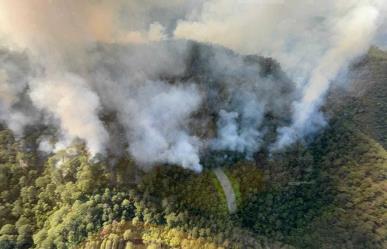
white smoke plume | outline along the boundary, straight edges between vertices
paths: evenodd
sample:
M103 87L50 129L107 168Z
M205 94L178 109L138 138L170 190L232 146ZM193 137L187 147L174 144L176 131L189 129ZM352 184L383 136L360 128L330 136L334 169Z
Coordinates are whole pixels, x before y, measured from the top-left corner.
M218 137L214 141L212 145L214 149L221 150L225 150L234 151L242 153L246 152L248 156L251 156L254 152L258 151L259 147L261 143L261 134L258 130L255 125L248 125L240 130L240 128L237 120L239 117L239 113L235 112L228 112L221 110L219 114L218 128L219 126ZM254 111L262 115L263 111L255 110Z
M160 78L165 77L176 78L185 72L185 61L188 55L188 45L184 42L179 43L161 43L141 45L119 45L113 46L101 44L90 52L89 57L91 62L88 66L88 77L94 83L93 87L100 97L102 104L106 110L116 113L117 119L124 129L122 136L126 136L129 146L128 151L140 165L148 167L157 163L173 163L197 171L201 170L199 151L201 145L200 140L190 133L189 124L191 115L199 109L201 104L201 94L193 82L170 84Z
M112 153L118 140L140 165L148 167L158 163L174 163L197 171L201 170L200 155L205 150L226 150L244 153L250 157L265 145L277 150L320 129L326 122L320 110L332 80L354 59L364 53L385 24L386 2L382 0L302 0L279 1L258 0L246 1L221 0L123 1L35 0L23 1L1 0L0 8L0 120L19 135L27 125L42 124L56 126L59 130L54 150L64 148L77 139L82 139L92 155ZM256 54L271 57L279 61L285 73L274 61L256 56L241 56L218 45L231 49L241 54ZM42 148L47 151L52 146L42 137ZM211 46L191 42L184 39L216 44ZM110 126L114 121L121 128L113 131ZM277 141L266 141L273 133L277 136Z
M217 102L224 102L216 111L218 115L217 128L218 126L218 136L212 141L211 145L212 149L219 150L228 150L243 153L250 157L262 147L263 143L263 138L267 131L267 124L265 124L265 116L268 112L280 119L286 119L289 111L288 106L294 97L292 88L293 84L285 79L281 78L260 77L263 65L259 66L255 63L249 63L248 59L243 60L242 57L218 51L213 53L215 54L206 60L210 63L210 68L213 74L213 78L219 80L224 88L226 93L220 97L225 99ZM254 61L254 57L249 58Z
M200 13L188 20L181 20L174 32L176 37L192 39L206 42L217 43L244 53L257 53L274 57L279 60L293 80L297 83L302 94L302 98L293 103L293 121L290 127L284 127L279 130L279 138L273 148L281 148L321 128L326 122L319 110L324 101L324 97L332 81L340 71L354 59L367 51L377 32L383 32L379 29L384 21L386 10L386 0L315 0L267 1L261 0L249 1L214 0L206 2Z
M313 69L307 85L303 89L303 98L293 104L294 112L292 125L281 129L279 139L275 146L283 147L290 144L298 138L313 132L325 123L319 109L323 103L325 95L329 89L331 83L342 69L358 56L361 55L367 51L378 27L379 19L381 14L379 9L381 2L371 2L367 3L363 2L361 4L357 4L349 13L336 23L335 28L337 36L332 39L330 47L323 55L317 67Z
M108 139L108 134L98 117L98 113L100 106L99 98L94 92L90 90L84 80L75 75L66 74L47 79L35 79L30 83L31 89L30 96L32 101L36 107L52 114L54 118L59 120L59 125L62 131L60 143L56 144L56 149L63 149L70 145L73 140L77 138L84 139L92 155L99 153L103 153Z
M28 61L25 55L21 53L17 53L13 54L5 50L0 50L0 66L1 64L0 73L0 120L8 125L18 136L22 135L25 126L34 122L36 118L35 116L22 111L22 109L16 106L23 92L28 84L28 77L24 76L30 74L30 69Z
M158 82L146 82L137 88L134 96L128 98L127 105L123 108L128 117L121 119L128 128L129 150L138 162L145 164L160 163L170 163L179 164L186 168L190 168L196 171L200 171L201 169L199 154L199 143L198 139L188 134L183 128L187 123L191 114L198 109L201 101L200 96L194 85L174 87L160 81Z

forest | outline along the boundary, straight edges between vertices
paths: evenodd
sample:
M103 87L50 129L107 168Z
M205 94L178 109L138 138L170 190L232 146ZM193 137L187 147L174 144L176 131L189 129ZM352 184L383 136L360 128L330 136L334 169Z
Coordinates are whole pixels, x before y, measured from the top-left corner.
M257 41L268 51L274 46L286 46L280 51L286 53L304 34L286 39L287 34L299 29L295 22L277 21L274 26L281 25L275 41L254 38L251 31L223 42L223 18L206 20L220 10L208 3L195 23L190 18L176 23L174 35L181 34L181 39L165 39L172 27L150 22L150 32L126 34L125 39L137 39L135 44L111 41L114 32L86 45L82 38L61 33L50 21L63 21L60 16L51 13L54 3L50 1L49 15L36 17L33 10L24 25L28 27L43 26L42 40L42 45L21 51L0 48L0 249L249 249L387 249L387 52L372 46L363 57L357 50L363 50L370 41L362 41L373 33L374 24L358 10L372 10L377 1L358 1L369 4L352 12L344 21L337 16L321 17L316 6L309 6L311 23L303 24L300 29L317 25L308 39L322 32L318 42L301 53L301 60L279 53L282 65L272 56L261 56L254 50L237 49L240 41L250 45ZM72 1L71 16L81 23L87 15L98 16L98 7ZM307 58L316 63L316 68L306 73L313 79L303 88L291 77L295 64L302 70L310 66ZM235 30L252 24L231 25L232 21L259 20L246 9L246 20L233 12L232 3L227 16L232 19L228 25ZM187 33L201 36L201 24L208 22L219 31L197 39L184 36L186 28L196 31ZM310 21L303 8L293 8L288 14L285 2L277 13L296 15L289 19ZM72 35L81 33L97 23L92 17L81 30L69 28L66 12L63 25ZM2 6L15 11L12 1L0 3L0 35L3 27ZM336 10L332 6L326 6L324 14L343 14L345 10ZM53 43L63 45L56 54L44 49ZM28 46L30 31L22 30L26 37L15 32ZM320 46L327 36L344 38L330 41L329 46ZM331 18L341 21L338 29L331 30ZM304 44L298 44L293 52L300 52ZM345 72L341 72L341 63L349 65ZM101 11L106 14L111 6L107 4ZM346 25L364 29L342 29ZM313 48L324 52L312 54ZM116 15L107 13L103 19ZM155 14L163 8L156 6ZM359 25L362 20L370 25ZM223 8L231 3L225 0ZM98 4L104 1L89 1Z
M140 170L129 156L121 159L113 165L106 160L91 162L84 147L79 145L45 158L35 151L38 131L33 129L22 139L16 139L8 129L2 128L0 135L0 188L1 194L0 219L2 226L0 230L0 249L21 248L193 248L275 248L385 248L387 235L385 202L386 198L385 183L387 168L387 153L384 147L356 126L350 114L344 116L337 113L337 118L332 118L330 126L309 145L299 144L288 150L269 157L262 153L256 161L247 161L236 157L223 167L232 184L237 196L238 213L228 214L224 194L211 169L216 161L209 160L208 167L200 174L171 165L161 165L147 172ZM352 104L339 110L348 113L356 106Z

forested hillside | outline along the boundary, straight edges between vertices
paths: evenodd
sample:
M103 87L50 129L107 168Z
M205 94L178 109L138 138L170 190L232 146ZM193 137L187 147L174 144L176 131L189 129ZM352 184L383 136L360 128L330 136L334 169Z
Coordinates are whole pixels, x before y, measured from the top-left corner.
M128 184L111 183L111 172L102 164L90 165L84 155L80 154L56 168L57 158L51 158L43 168L34 168L32 157L17 151L17 146L7 130L2 131L2 142L8 157L4 158L1 168L2 178L1 237L2 248L29 248L34 242L38 248L68 248L82 242L87 235L97 233L101 236L91 240L101 243L108 238L113 241L120 238L141 245L161 245L174 247L180 241L187 248L200 248L207 243L215 248L219 246L245 248L246 244L254 247L270 238L304 248L330 248L339 244L345 248L383 248L386 236L385 203L385 183L387 167L387 155L383 147L356 129L336 122L332 127L319 137L309 149L300 147L286 155L281 155L282 160L268 162L269 166L264 167L260 170L265 173L265 189L261 185L259 172L254 179L247 166L230 166L229 171L234 173L242 195L245 200L238 214L229 220L221 191L217 187L215 178L208 172L198 176L178 168L160 168L145 175L138 187ZM114 221L127 221L117 230L109 230ZM246 229L265 237L260 239L251 233L247 233ZM246 194L258 181L257 189ZM237 223L240 227L241 235L235 231ZM98 248L88 243L86 248Z
M378 142L386 149L387 147L387 128L386 115L387 103L386 99L387 93L387 52L373 46L369 51L369 53L361 58L355 63L351 67L348 72L348 78L344 84L344 90L336 89L331 92L331 101L335 108L331 108L347 119L363 132Z
M141 244L161 244L173 246L178 244L185 238L189 238L188 245L194 245L198 248L207 243L212 248L231 245L241 248L248 246L256 247L262 243L270 243L267 239L261 240L249 232L235 226L234 222L229 219L223 194L212 173L208 171L198 175L178 167L164 166L145 174L137 185L130 181L120 180L125 174L126 166L130 170L130 161L121 162L125 167L122 171L118 169L113 173L106 163L90 163L85 152L80 148L73 148L51 157L42 165L38 165L28 153L20 152L17 143L8 130L2 130L3 152L7 155L3 160L1 166L2 183L1 188L1 227L0 248L75 248L88 236L97 233L110 238L114 237L108 225L121 221L123 228L134 226L135 232L132 238L129 232L125 236ZM248 189L238 194L244 197L260 188L261 182L252 182ZM235 179L240 179L239 185L252 176L235 175ZM175 242L164 242L163 239L175 239ZM166 233L165 237L158 238L158 233ZM235 167L230 173L237 172ZM256 172L258 181L260 174ZM242 171L246 170L242 165Z
M91 160L84 146L79 144L54 154L46 155L37 152L38 142L41 127L28 129L23 138L17 138L5 127L1 127L0 135L0 249L48 248L115 249L144 248L347 248L383 249L387 247L387 189L386 114L387 98L386 57L384 52L373 48L367 57L352 67L351 77L355 82L354 92L343 92L339 102L333 94L329 106L330 124L309 143L299 143L281 152L270 154L265 151L258 152L253 159L247 160L238 154L225 152L206 155L204 172L198 173L172 165L160 164L148 171L138 168L130 156L102 158ZM224 191L214 172L213 168L221 168L230 181L236 198L237 212L229 215ZM250 57L251 60L263 60L258 57ZM218 160L226 155L229 160Z

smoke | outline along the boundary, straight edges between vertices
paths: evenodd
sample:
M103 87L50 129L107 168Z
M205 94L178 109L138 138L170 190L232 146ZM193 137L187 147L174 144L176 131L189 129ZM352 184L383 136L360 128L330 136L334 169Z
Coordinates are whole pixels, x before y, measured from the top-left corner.
M11 53L5 50L0 50L0 66L1 64L0 73L0 120L6 123L8 127L14 131L17 136L22 135L24 127L34 122L36 118L34 115L28 114L29 108L24 105L17 105L20 99L23 98L23 94L28 83L28 78L24 75L29 75L31 70L28 60L25 54L21 53Z
M332 80L355 58L365 52L383 24L385 1L381 0L314 0L269 1L265 0L241 1L222 0L122 1L33 0L27 1L1 0L0 5L0 42L3 48L0 52L0 120L16 133L21 135L25 126L39 124L57 127L56 139L41 137L41 149L45 151L63 149L79 138L84 141L92 156L99 154L121 153L122 147L144 168L159 163L172 163L197 171L201 170L200 156L204 152L216 150L237 151L249 157L264 147L269 146L273 149L280 149L315 132L327 123L320 110ZM281 68L274 60L252 55L244 56L239 54L259 54L279 60ZM204 45L186 39L213 44Z
M186 42L173 43L167 42L159 43L118 45L101 44L89 51L88 77L93 84L93 88L100 97L102 105L106 111L116 114L116 119L124 129L118 136L124 136L129 145L127 150L141 166L148 167L158 163L171 163L180 165L197 171L201 170L199 153L200 141L191 131L188 126L192 114L200 108L201 102L201 94L193 82L176 82L172 84L162 78L178 79L186 70L185 64L188 54L189 48ZM112 140L117 141L118 137Z
M96 41L109 43L114 42L135 42L157 40L165 36L164 31L167 32L175 28L177 20L192 15L192 10L198 8L205 0L172 0L163 2L148 0L143 1L137 0L130 1L120 0L109 1L67 0L34 0L24 1L2 0L0 4L0 31L5 35L4 39L14 46L25 48L33 51L57 53L70 52L80 46L84 46L88 43ZM51 56L47 53L46 56Z
M337 37L334 37L329 50L324 54L316 68L312 71L308 84L303 88L303 98L293 104L294 110L292 126L280 129L280 136L275 146L283 147L290 144L299 137L307 135L316 131L321 126L325 125L325 121L318 109L322 106L326 94L329 89L331 82L338 74L340 70L345 67L355 58L361 55L367 51L370 43L375 35L380 14L377 8L372 3L367 4L363 3L356 6L336 24L336 28Z
M63 149L69 146L74 139L79 138L85 140L91 154L104 153L106 143L108 138L108 134L98 116L98 112L100 107L100 103L97 94L90 90L84 80L75 75L68 74L57 76L53 78L43 79L35 79L30 83L31 89L29 94L34 105L38 108L51 114L55 120L50 120L50 122L58 121L62 132L60 142L56 144L55 149Z
M286 121L289 117L290 110L288 108L295 96L293 83L286 79L281 73L279 69L273 61L252 56L248 57L243 57L215 50L213 56L204 59L208 61L211 72L210 78L214 81L218 82L220 90L216 93L218 98L217 103L210 103L218 117L217 124L218 134L211 143L211 148L217 150L227 150L243 153L250 157L264 145L264 138L268 129L268 121L266 115L270 114L276 120L277 124ZM269 73L264 71L269 69ZM220 91L224 95L219 95Z
M201 100L198 92L194 85L182 86L172 86L160 81L155 82L146 82L139 87L133 97L128 99L128 103L124 109L131 120L124 118L122 120L128 129L129 150L138 162L148 165L155 163L170 163L179 164L186 168L190 168L197 171L201 170L198 148L200 144L197 138L190 136L184 128L187 124L188 119L192 113L198 109Z
M248 156L251 156L254 152L258 151L259 147L261 143L261 133L251 125L246 127L242 127L240 132L239 130L239 126L237 121L240 115L236 112L228 112L221 110L219 114L219 122L218 120L219 133L218 138L214 140L213 148L217 150L226 150L239 152L241 153L246 152ZM258 110L254 110L261 114L262 112Z
M201 12L188 20L181 20L174 32L176 37L192 39L206 42L217 43L244 53L257 53L274 57L279 60L288 74L297 84L302 97L293 103L293 120L291 126L279 128L279 136L277 141L271 148L279 149L313 133L326 124L326 120L319 110L332 80L355 58L365 53L382 25L386 11L386 2L382 0L374 0L308 1L304 0L282 1L246 1L215 0L206 2Z

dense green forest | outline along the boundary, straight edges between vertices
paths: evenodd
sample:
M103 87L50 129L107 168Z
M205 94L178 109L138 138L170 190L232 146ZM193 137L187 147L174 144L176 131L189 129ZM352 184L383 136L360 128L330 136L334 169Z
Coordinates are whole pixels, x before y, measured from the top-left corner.
M308 147L300 145L267 161L265 165L254 165L250 162L239 162L235 165L227 166L226 171L237 190L239 211L232 216L228 216L223 193L211 171L207 169L200 175L172 166L161 166L147 173L138 172L142 177L138 184L125 177L134 165L130 160L122 159L118 168L113 169L103 162L90 164L85 150L76 147L78 154L55 155L43 161L32 151L28 153L7 129L1 130L1 213L0 248L75 248L79 246L86 248L95 248L98 243L120 243L134 246L149 246L167 248L258 248L265 243L271 245L281 242L281 246L291 245L301 248L331 248L339 245L343 248L384 248L386 235L385 183L387 168L387 153L382 146L348 124L337 121ZM33 144L34 137L30 136L25 140ZM124 248L106 245L100 248ZM82 243L89 236L89 243Z

